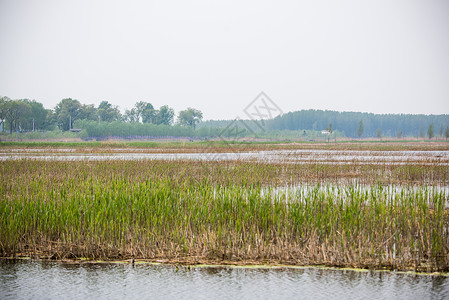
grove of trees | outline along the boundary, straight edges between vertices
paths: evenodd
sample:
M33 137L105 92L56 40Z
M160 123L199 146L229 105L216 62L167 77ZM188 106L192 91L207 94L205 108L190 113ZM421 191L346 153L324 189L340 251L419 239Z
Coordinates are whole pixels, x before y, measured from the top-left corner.
M201 111L189 107L188 109L180 112L178 118L178 123L181 125L189 126L195 129L197 124L201 121L203 116Z
M118 106L112 104L107 101L103 101L96 107L92 104L83 104L78 100L70 98L64 98L55 106L54 110L47 109L40 103L34 100L23 99L13 100L4 96L0 100L0 127L4 133L7 129L10 134L14 132L41 131L58 129L62 131L68 131L75 128L84 129L90 137L97 134L101 136L114 135L141 135L150 136L156 133L168 135L179 135L188 136L209 134L210 130L204 128L198 133L194 133L195 127L202 119L202 112L192 107L179 112L178 121L174 124L175 111L165 104L156 110L150 102L140 101L135 103L134 107L122 114ZM143 124L150 124L155 126L139 126ZM176 127L169 131L169 127ZM159 125L163 127L154 127Z
M0 125L4 133L7 127L10 133L26 130L28 131L35 130L43 130L49 128L49 123L48 116L51 111L44 108L42 104L34 100L22 99L16 100L12 100L7 97L2 97L0 100Z
M420 114L416 115L408 114L380 114L353 112L344 112L316 110L302 110L284 114L266 122L266 128L270 130L324 130L330 122L334 129L344 133L348 137L352 138L363 137L376 137L385 136L396 137L400 131L403 137L424 137L424 130L432 124L441 128L446 128L449 124L449 115L426 115ZM443 137L443 131L439 136Z

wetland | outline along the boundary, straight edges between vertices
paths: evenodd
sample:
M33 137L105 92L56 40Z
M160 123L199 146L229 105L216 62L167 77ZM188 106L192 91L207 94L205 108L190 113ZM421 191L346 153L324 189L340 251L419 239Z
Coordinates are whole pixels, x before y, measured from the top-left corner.
M316 265L427 272L448 272L448 151L446 143L402 144L281 144L217 143L212 146L202 143L138 144L96 143L85 145L26 144L8 143L0 147L2 154L0 188L0 256L5 257L27 257L53 259L92 260L141 259L189 264L221 264ZM161 156L134 157L135 153ZM84 158L73 160L73 153ZM88 159L89 155L103 159ZM222 156L230 152L234 157ZM190 156L168 157L181 154Z

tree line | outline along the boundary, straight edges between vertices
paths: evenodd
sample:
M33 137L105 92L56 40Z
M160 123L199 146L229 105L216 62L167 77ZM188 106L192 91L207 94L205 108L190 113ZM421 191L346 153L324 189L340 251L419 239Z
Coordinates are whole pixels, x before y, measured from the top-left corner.
M449 115L399 114L380 114L353 112L343 112L323 110L302 110L284 114L266 122L267 129L276 130L312 130L317 131L326 130L331 123L333 129L342 132L346 136L351 138L374 137L390 136L391 137L427 137L432 138L436 135L449 137Z
M376 114L368 113L327 111L319 110L304 110L287 113L270 120L257 124L250 120L213 120L202 122L203 115L201 111L190 107L179 112L176 121L174 110L165 104L157 109L150 103L143 101L136 102L134 106L122 114L118 106L112 104L107 101L103 101L96 107L92 104L83 104L78 100L70 98L63 99L52 109L45 109L43 104L34 100L24 99L13 100L3 96L0 100L0 127L2 131L17 132L58 130L65 131L77 129L84 129L84 135L88 137L127 136L170 136L203 137L237 135L232 130L237 131L239 137L247 136L255 133L259 134L261 126L265 134L272 132L287 131L311 132L332 131L338 132L340 136L344 136L353 138L390 136L399 138L407 136L411 137L432 138L438 135L449 139L449 115Z
M164 125L169 127L173 125L181 127L188 127L194 130L203 117L202 112L196 109L190 107L179 112L176 123L174 119L175 113L173 109L166 105L164 105L157 109L149 102L140 101L135 103L134 107L126 111L122 114L118 106L112 104L107 101L103 101L96 107L92 104L83 104L78 100L70 98L63 99L57 104L53 110L44 108L43 104L34 100L24 99L13 100L7 97L2 97L0 100L0 126L3 132L8 131L11 133L16 132L38 131L59 129L63 131L73 130L75 124L81 126L97 126L104 123L118 123Z

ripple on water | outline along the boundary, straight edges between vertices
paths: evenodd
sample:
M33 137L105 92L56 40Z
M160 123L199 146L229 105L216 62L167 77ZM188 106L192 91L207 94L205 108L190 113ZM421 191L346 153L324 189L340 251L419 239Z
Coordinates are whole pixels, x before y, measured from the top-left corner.
M449 294L449 278L440 276L431 276L415 275L390 272L361 272L355 271L312 268L301 268L257 269L216 267L212 268L191 268L162 265L137 265L133 267L127 264L72 264L53 262L31 261L4 261L0 262L0 299L59 299L63 298L78 299L152 299L156 298L173 299L273 299L289 299L293 298L312 299L398 299L418 299L447 298Z

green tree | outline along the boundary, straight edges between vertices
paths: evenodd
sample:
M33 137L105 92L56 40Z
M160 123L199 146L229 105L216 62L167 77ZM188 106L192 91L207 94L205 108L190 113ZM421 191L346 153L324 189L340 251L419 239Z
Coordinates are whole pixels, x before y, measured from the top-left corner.
M5 122L7 109L7 105L6 103L11 100L7 97L3 97L1 98L0 99L0 123L2 127L2 130L4 133L5 129Z
M446 127L445 131L444 135L445 134L446 141L449 137L449 127Z
M325 129L329 132L328 141L329 143L330 139L330 138L333 132L332 125L332 123L330 123L328 127Z
M47 114L45 122L45 129L47 129L54 130L58 128L57 125L58 122L57 121L56 113L52 110L47 110Z
M152 123L154 120L155 112L154 108L152 104L147 102L140 101L135 104L135 112L138 122L140 122L140 120L144 123Z
M174 115L174 111L173 109L166 105L164 105L157 111L156 111L154 124L159 124L170 125L173 123Z
M24 102L28 104L30 106L31 112L29 118L26 123L29 130L34 130L43 129L46 125L47 115L49 112L49 110L45 109L42 103L38 102L34 100L24 100Z
M133 108L129 110L125 110L125 115L124 113L123 119L127 122L133 123L134 122L139 122L139 119L138 114L136 108Z
M377 139L378 138L382 138L382 131L379 127L376 132Z
M97 121L98 119L97 108L92 104L82 104L81 106L80 113L78 117L78 120L84 119L88 120Z
M7 102L5 106L6 111L5 118L9 123L10 135L12 132L20 129L21 125L31 113L31 108L29 104L22 100L12 100Z
M358 138L362 138L361 137L364 131L363 121L361 119L358 124L357 133Z
M430 124L427 131L427 134L430 140L431 139L434 137L434 125L432 124Z
M201 111L190 107L185 110L179 112L178 118L177 120L178 124L185 126L189 126L195 129L197 124L201 121L203 116Z
M54 112L55 110L56 119L58 126L61 130L66 131L70 130L73 126L74 121L79 119L83 119L83 108L81 104L78 100L69 98L65 98L60 101L56 106Z
M97 110L97 114L99 117L100 121L109 122L116 121L120 121L122 118L120 111L118 107L119 106L114 106L107 101L102 101L99 105Z
M154 123L156 118L156 110L154 109L149 108L145 110L144 110L142 114L142 123Z

